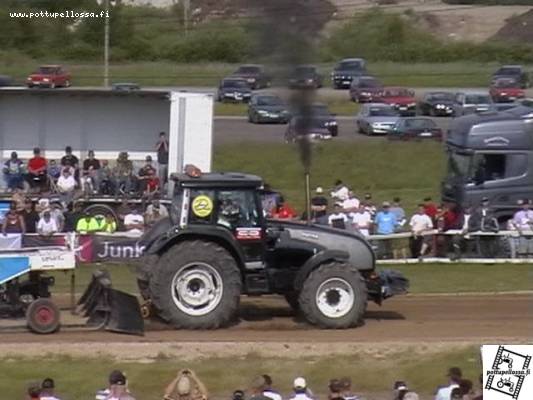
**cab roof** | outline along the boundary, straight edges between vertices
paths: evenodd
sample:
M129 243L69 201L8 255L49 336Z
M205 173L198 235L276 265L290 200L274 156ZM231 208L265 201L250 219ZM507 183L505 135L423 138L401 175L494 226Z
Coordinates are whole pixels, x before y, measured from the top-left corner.
M171 175L171 179L177 183L180 187L193 188L241 188L256 189L262 186L263 182L261 178L254 175L235 172L224 172L222 173L203 173L198 177L193 177L183 173Z

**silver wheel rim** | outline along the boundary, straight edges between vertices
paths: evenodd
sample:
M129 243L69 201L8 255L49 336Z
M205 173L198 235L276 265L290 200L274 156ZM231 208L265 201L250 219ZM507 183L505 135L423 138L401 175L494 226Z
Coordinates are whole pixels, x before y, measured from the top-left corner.
M348 314L353 308L355 301L355 297L354 292L350 284L345 280L341 278L330 278L321 284L317 291L315 300L318 308L322 314L329 318L341 318Z
M222 279L217 270L207 263L195 262L186 265L174 274L171 287L173 301L179 310L191 316L203 316L208 314L218 306L222 298L223 290L223 286Z

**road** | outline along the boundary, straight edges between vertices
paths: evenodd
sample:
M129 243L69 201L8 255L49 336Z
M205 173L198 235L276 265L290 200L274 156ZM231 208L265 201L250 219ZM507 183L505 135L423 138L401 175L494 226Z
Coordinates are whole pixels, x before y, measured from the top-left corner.
M27 342L58 342L65 343L88 342L162 342L166 341L185 342L277 342L290 343L307 342L320 343L343 342L371 343L390 342L412 343L425 342L463 342L476 343L496 341L504 342L530 339L533 331L533 320L531 316L532 294L489 294L485 295L424 295L400 296L386 301L381 308L371 303L366 314L364 326L347 330L320 330L307 325L300 316L295 316L282 300L276 297L265 297L245 300L242 305L239 322L229 328L212 331L173 331L158 323L151 323L144 338L101 332L62 332L52 335L39 336L28 333L11 334L7 333L0 334L0 344Z

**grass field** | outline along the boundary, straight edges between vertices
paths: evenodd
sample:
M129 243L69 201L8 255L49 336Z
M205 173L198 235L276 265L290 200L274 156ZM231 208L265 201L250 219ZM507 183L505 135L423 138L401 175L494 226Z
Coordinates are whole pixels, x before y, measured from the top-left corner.
M488 85L490 74L498 67L496 63L457 62L453 63L420 63L414 64L386 62L369 62L369 71L382 79L386 85L403 85L413 87L484 87ZM144 86L216 86L221 79L234 71L239 65L216 63L178 64L167 62L147 62L141 63L114 64L110 66L110 82L136 82ZM72 72L73 77L72 81L75 86L101 86L103 81L103 66L98 63L76 64L66 61L62 63ZM5 61L0 61L0 74L10 75L18 81L23 83L26 76L30 73L40 64L56 62L61 63L59 60L28 60L23 61L19 60ZM330 86L329 77L333 64L318 64L320 71L325 75L325 86Z
M480 372L479 357L479 348L472 346L444 352L432 352L426 355L419 349L400 352L393 357L360 355L330 358L313 358L303 355L298 359L261 358L253 354L243 358L224 358L202 359L184 364L178 359L170 359L163 354L151 362L138 362L118 363L108 359L83 359L55 356L38 359L21 359L3 360L0 364L0 386L2 390L2 398L9 399L23 398L23 390L29 383L49 376L55 378L58 393L67 399L92 400L97 389L105 387L108 374L112 369L119 368L127 373L131 392L140 400L152 400L161 399L165 387L172 380L179 369L187 367L193 369L206 385L213 399L230 399L234 389L247 389L255 376L266 373L272 375L276 387L284 394L289 395L292 380L299 375L305 376L311 389L323 399L327 391L327 384L332 377L351 376L356 393L370 394L366 398L389 398L394 380L406 380L411 388L428 399L437 386L446 382L445 372L451 365L461 367L465 376L476 383ZM370 395L380 393L378 397Z
M371 192L377 203L398 196L402 198L407 209L413 210L424 197L429 196L438 199L440 183L444 175L445 155L442 145L434 142L410 143L372 142L365 141L353 142L333 142L317 144L313 148L311 178L312 187L321 186L327 190L333 187L336 179L341 179L353 189L360 198L367 192ZM259 175L274 188L281 191L289 203L303 211L304 198L303 173L297 147L283 144L249 143L241 143L216 146L214 156L214 170L223 171L241 171Z
M414 294L488 292L499 292L533 290L533 283L531 279L533 275L533 265L520 264L516 265L505 265L499 264L491 265L453 264L422 264L418 265L401 265L384 267L379 269L391 268L401 271L411 281L410 293ZM137 294L137 288L134 263L130 264L118 264L84 265L77 269L76 276L76 292L81 293L87 286L93 271L99 268L106 268L111 274L114 286L118 289ZM70 275L56 272L56 284L52 290L58 294L68 293L70 289Z

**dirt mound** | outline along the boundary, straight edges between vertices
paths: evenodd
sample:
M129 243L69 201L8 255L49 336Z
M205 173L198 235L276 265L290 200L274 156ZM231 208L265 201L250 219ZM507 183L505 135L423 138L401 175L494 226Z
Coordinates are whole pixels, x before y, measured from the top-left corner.
M509 41L519 43L531 43L533 40L533 9L526 13L508 18L505 24L493 37L494 40L503 41Z

